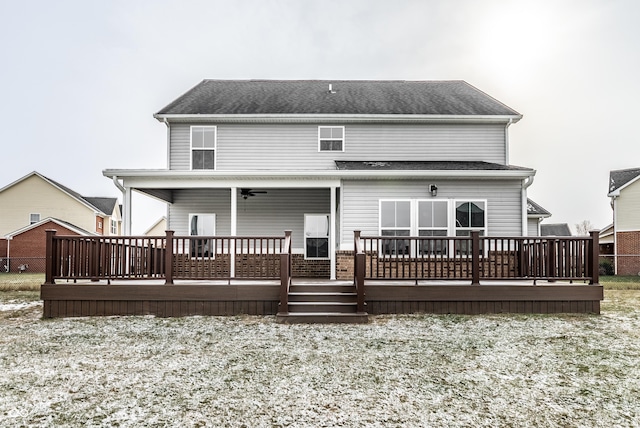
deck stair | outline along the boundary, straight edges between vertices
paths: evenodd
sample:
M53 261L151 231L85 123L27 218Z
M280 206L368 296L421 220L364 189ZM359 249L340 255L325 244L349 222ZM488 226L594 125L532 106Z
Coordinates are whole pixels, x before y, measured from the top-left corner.
M291 285L288 295L288 305L287 312L278 312L277 321L281 323L368 323L368 314L364 312L357 313L357 297L355 286L349 282L325 282L303 281L297 280Z

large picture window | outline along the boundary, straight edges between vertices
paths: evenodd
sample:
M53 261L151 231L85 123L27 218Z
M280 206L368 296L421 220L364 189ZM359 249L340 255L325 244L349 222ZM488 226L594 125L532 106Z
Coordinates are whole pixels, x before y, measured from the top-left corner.
M329 259L329 233L330 223L328 214L305 214L305 258L310 259Z
M197 236L210 237L215 235L215 214L189 214L189 236ZM215 248L213 248L213 239L191 239L190 246L190 253L192 257L214 257L215 253Z
M414 249L410 241L401 239L387 240L383 239L379 251L385 255L440 255L445 256L454 251L459 254L466 254L468 243L464 240L456 241L445 239L450 236L465 237L470 236L472 231L479 231L480 236L486 236L487 230L486 201L452 200L381 200L379 206L380 236L385 237L395 237L412 236L441 238L443 239L430 239L422 241Z
M319 151L344 151L345 127L343 126L321 126L318 128L319 146Z
M217 128L214 126L191 126L191 165L193 170L215 170L215 157L217 133Z

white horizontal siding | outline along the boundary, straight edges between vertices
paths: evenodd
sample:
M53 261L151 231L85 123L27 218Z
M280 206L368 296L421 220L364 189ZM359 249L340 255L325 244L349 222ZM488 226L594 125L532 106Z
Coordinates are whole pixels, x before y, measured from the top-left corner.
M505 147L505 126L497 124L430 124L422 125L400 124L345 124L345 152L318 152L317 125L301 124L222 124L217 127L218 134L216 158L217 170L294 169L331 169L335 167L334 160L425 160L482 161L504 164L506 160ZM189 124L173 124L171 128L170 169L188 170L190 166L190 153Z
M379 199L434 199L428 192L428 184L435 184L439 187L436 199L487 200L488 234L495 236L518 236L522 234L521 197L521 186L519 180L507 181L470 181L466 180L452 181L435 180L429 181L415 181L345 181L342 186L343 202L341 225L342 244L347 247L352 245L354 230L361 230L363 235L379 235Z
M537 218L531 218L527 220L528 229L527 233L529 237L530 236L534 237L539 235L539 229L538 231L539 222Z

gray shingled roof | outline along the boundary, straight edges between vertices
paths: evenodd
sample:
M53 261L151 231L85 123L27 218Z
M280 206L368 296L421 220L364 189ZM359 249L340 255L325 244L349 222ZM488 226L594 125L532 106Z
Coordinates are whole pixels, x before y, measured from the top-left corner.
M102 212L110 216L113 212L117 202L117 198L109 197L83 197L85 201L89 202L92 205L97 208Z
M521 116L518 112L505 105L464 81L432 81L300 80L205 80L159 111L158 115L239 114L317 114L456 115Z
M63 185L56 181L44 176L40 174L44 178L71 195L75 198L86 203L95 209L107 215L111 215L113 211L115 203L117 203L117 198L97 197L85 197L81 195L77 192Z
M540 232L541 236L572 236L572 234L568 224L564 223L559 224L540 224Z
M547 217L551 216L551 213L538 204L532 200L531 199L527 199L527 214L529 215L536 216Z
M634 179L640 175L640 168L634 168L632 169L616 170L610 171L609 193L610 193L618 189Z
M485 171L499 170L522 171L533 171L532 169L523 167L478 161L335 161L338 170L408 170L459 171Z

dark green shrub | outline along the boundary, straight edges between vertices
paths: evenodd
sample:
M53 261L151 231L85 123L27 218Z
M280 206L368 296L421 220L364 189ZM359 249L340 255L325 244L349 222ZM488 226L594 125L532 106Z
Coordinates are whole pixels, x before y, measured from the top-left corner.
M600 259L599 264L599 274L605 276L610 275L614 275L614 270L613 263L608 259Z

